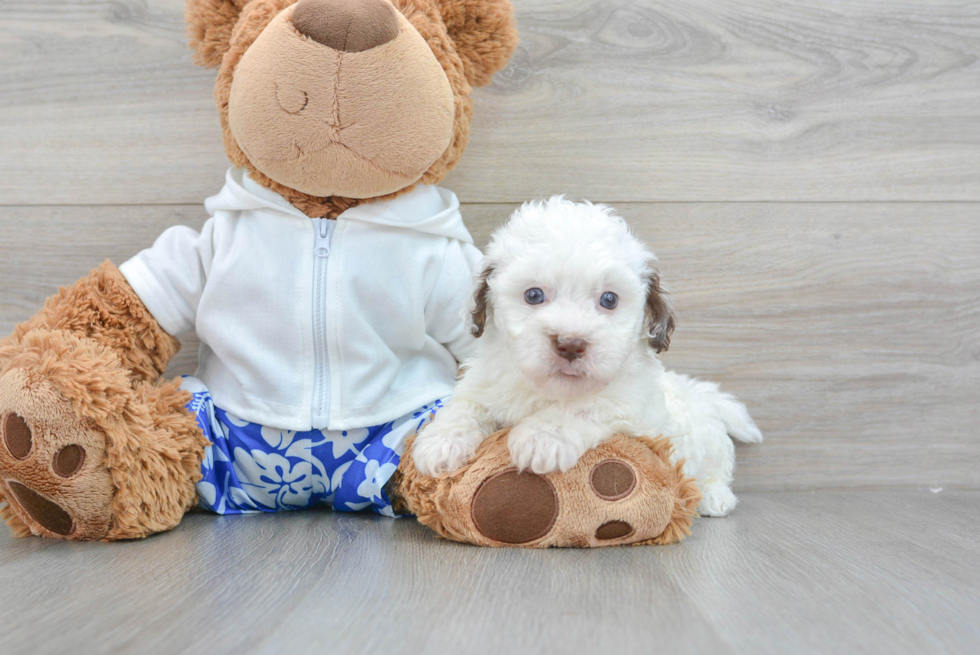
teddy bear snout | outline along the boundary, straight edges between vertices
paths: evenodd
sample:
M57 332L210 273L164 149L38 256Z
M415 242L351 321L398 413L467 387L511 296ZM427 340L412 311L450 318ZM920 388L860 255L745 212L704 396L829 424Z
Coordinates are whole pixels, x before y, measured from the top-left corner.
M385 0L298 0L292 15L292 22L298 31L312 40L338 51L351 53L365 51L391 41L398 36L399 26L394 7Z

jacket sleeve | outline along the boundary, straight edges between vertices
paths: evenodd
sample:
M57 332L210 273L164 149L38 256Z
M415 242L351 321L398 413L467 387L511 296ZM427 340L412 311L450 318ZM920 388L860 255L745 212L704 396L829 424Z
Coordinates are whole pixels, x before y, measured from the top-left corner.
M186 226L172 227L163 232L151 247L142 251L119 267L128 282L153 316L166 332L174 336L194 330L198 307L210 267L213 253L212 241L213 229L213 219L209 219L199 233Z
M474 280L479 273L482 262L482 255L478 249L471 244L451 239L446 251L440 276L428 300L425 311L426 327L428 334L446 347L459 363L475 355L476 340L471 333L468 317L470 300L472 296Z

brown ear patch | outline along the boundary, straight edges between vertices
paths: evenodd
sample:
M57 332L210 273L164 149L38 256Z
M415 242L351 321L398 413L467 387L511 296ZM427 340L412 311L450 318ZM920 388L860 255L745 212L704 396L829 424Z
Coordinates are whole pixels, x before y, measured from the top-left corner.
M636 486L636 477L631 468L622 461L614 460L608 460L599 463L592 470L590 476L590 483L597 496L610 501L622 499L630 494Z
M20 483L13 481L7 481L8 487L21 507L28 513L33 520L49 531L61 535L71 534L74 523L70 515L58 505Z
M536 474L509 469L487 478L479 487L473 498L471 509L472 518L479 532L489 539L508 544L522 544L532 542L548 534L558 517L559 505L557 495L553 486L546 478Z
M484 332L487 318L490 288L488 281L494 270L492 266L487 266L479 277L476 290L474 296L474 307L471 313L473 324L471 331L474 337L478 338L482 336Z
M12 456L19 460L23 460L30 454L33 444L32 432L24 419L15 413L10 413L3 419L3 438L5 446Z
M650 346L658 353L668 351L671 336L675 328L674 314L668 301L666 291L662 288L659 274L654 270L648 277L648 286L645 313Z

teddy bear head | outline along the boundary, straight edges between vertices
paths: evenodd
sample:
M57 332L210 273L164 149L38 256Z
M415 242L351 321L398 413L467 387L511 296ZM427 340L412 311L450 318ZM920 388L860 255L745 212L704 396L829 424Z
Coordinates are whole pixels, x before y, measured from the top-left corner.
M437 184L458 161L467 142L472 111L471 87L485 85L506 63L518 42L510 0L188 0L185 13L198 64L219 69L215 92L227 154L235 165L247 167L251 179L277 192L309 215L332 217L361 202L392 197L419 183Z

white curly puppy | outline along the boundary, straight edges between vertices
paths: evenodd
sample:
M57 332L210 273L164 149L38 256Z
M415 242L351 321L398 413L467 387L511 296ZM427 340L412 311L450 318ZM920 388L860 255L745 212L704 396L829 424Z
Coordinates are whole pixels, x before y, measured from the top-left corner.
M616 433L669 436L674 446L674 457L686 459L685 471L696 478L704 498L699 508L701 515L725 516L738 502L731 490L735 454L731 437L744 442L759 442L763 437L743 405L716 385L665 370L656 354L668 348L675 321L649 250L632 235L627 223L607 207L555 198L525 204L493 235L475 295L472 328L480 343L477 357L464 363L465 371L449 402L417 438L412 455L421 473L432 475L454 470L467 462L483 439L503 426L512 426L508 444L516 467L540 473L571 469L585 452Z

